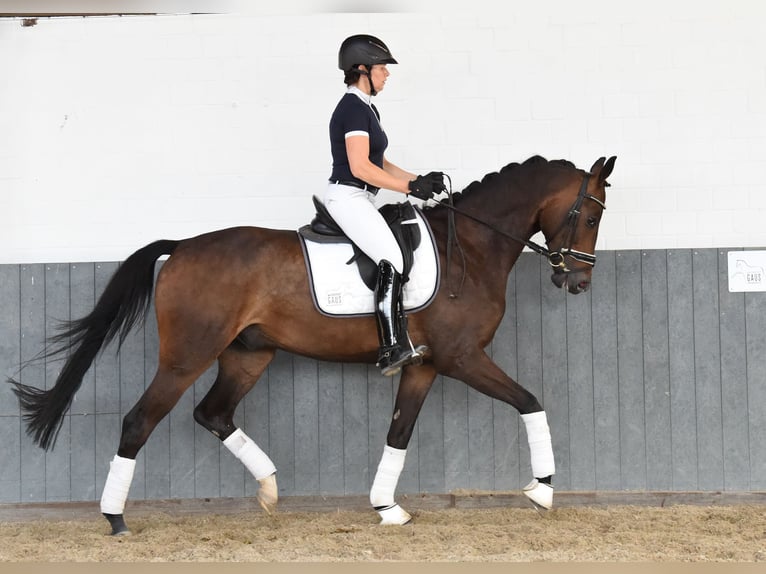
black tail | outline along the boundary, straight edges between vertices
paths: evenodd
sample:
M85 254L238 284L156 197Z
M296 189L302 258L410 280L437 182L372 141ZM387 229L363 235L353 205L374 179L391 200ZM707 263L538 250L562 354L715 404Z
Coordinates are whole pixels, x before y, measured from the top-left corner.
M60 355L71 349L75 349L67 360L53 387L48 390L41 390L10 379L23 411L28 433L40 447L46 450L53 448L66 413L87 371L100 350L119 334L119 345L123 344L125 338L138 321L143 319L149 306L153 291L155 262L160 256L172 254L179 242L171 240L160 240L146 246L132 254L115 272L91 313L81 319L64 322L62 332L48 339L48 346L38 359Z

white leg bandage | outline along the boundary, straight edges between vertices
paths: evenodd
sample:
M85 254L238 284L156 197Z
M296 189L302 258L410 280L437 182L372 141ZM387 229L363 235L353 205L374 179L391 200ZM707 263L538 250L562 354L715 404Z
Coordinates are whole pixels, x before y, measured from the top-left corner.
M136 460L124 458L116 455L110 463L110 468L101 498L100 507L102 513L106 514L119 515L123 513L129 490L131 485L136 463Z
M237 428L223 443L245 466L257 480L261 480L275 473L277 469L270 459L242 430Z
M395 504L394 499L394 493L401 473L404 465L406 449L396 449L386 445L374 479L370 494L370 501L373 507L377 509L389 507Z
M545 411L521 415L521 417L525 424L530 451L532 471L535 478L543 478L555 474L555 466L550 431Z

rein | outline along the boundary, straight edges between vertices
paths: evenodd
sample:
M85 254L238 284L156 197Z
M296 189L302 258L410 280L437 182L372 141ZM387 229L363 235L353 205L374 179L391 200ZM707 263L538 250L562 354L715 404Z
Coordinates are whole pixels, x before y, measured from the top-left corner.
M560 269L564 272L570 272L565 261L565 256L569 256L576 260L591 266L595 265L596 255L575 250L570 247L574 237L583 201L585 198L593 200L606 210L605 204L601 200L586 192L591 174L585 174L575 202L568 212L567 219L562 225L569 225L569 234L566 247L556 251L551 250L530 240L518 237L503 230L488 222L455 207L453 203L453 194L449 177L450 186L447 199L437 202L449 210L448 219L447 261L448 275L451 262L452 243L457 245L464 263L464 254L458 240L454 221L454 212L459 214L485 226L497 233L507 238L522 244L538 254L545 256L549 264L555 269ZM461 290L465 275L465 265L463 265L463 273L460 284ZM454 298L458 295L451 292L449 297Z

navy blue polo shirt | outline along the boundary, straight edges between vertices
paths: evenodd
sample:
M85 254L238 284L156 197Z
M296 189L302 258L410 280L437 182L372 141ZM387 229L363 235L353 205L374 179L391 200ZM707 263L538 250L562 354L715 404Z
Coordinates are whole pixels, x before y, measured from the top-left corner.
M366 183L353 176L350 169L346 148L345 140L347 135L367 135L369 139L369 160L382 169L384 153L388 145L388 139L379 122L379 113L373 104L367 102L368 96L353 86L343 97L335 108L330 120L329 129L333 166L331 180L352 180L361 184Z

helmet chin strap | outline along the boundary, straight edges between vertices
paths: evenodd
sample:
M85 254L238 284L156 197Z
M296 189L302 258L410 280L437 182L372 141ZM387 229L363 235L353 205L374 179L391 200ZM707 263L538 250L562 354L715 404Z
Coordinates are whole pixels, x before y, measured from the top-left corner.
M377 92L374 87L372 78L371 77L371 71L365 66L364 70L360 69L359 71L362 75L366 76L369 84L370 90L370 96L376 96Z

